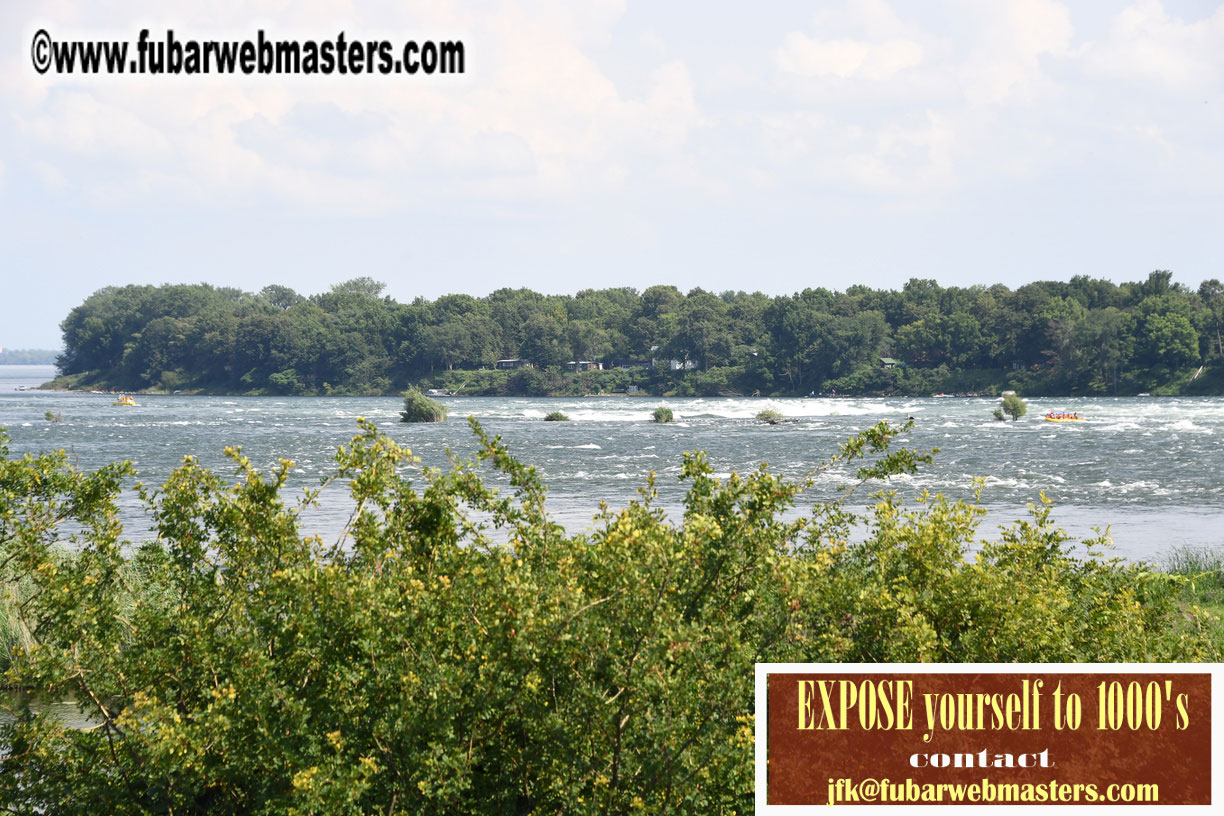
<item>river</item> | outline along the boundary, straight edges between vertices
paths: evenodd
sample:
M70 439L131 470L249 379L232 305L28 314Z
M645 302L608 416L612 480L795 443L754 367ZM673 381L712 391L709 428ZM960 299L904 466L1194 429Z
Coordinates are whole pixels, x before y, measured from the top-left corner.
M1074 536L1089 537L1094 525L1110 525L1116 554L1132 560L1160 560L1175 546L1217 547L1224 543L1224 398L1035 398L1028 400L1028 415L1017 422L996 422L990 414L999 401L985 398L798 399L601 397L597 398L447 398L452 419L439 425L398 423L398 398L138 396L134 407L115 406L110 395L25 390L52 377L52 367L0 366L0 425L9 429L11 454L64 447L86 469L129 458L146 484L159 483L188 453L229 474L222 448L239 444L256 465L271 467L281 457L294 460L294 487L314 486L330 471L335 448L356 434L356 418L364 415L430 465L445 466L448 449L469 457L476 448L463 416L473 415L524 461L537 467L548 485L551 513L571 531L588 527L601 499L616 507L634 498L648 471L656 471L663 506L675 515L684 491L677 479L683 451L705 450L719 474L751 470L763 462L786 475L801 477L825 460L841 440L880 420L916 419L907 446L940 449L933 464L891 483L906 497L925 489L955 497L969 497L974 475L986 479L982 498L992 525L1018 518L1043 490L1056 504L1054 518ZM305 517L306 532L339 533L349 509L338 492ZM132 538L138 539L148 520L130 490L120 502ZM843 470L821 475L808 502L831 499L848 474ZM756 412L769 407L796 421L769 427L753 420ZM1088 421L1070 424L1046 423L1040 417L1050 411L1076 411ZM668 425L648 421L657 405L670 406L677 420ZM558 409L572 421L543 423L545 414ZM46 411L62 415L60 423L45 420Z

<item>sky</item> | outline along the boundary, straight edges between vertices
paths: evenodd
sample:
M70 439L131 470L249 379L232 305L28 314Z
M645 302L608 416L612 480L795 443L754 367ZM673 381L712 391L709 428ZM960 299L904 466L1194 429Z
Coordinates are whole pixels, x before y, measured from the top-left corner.
M549 293L657 284L782 294L817 286L898 288L914 276L960 286L1067 279L1079 273L1123 282L1165 268L1188 287L1224 273L1224 3L1170 0L1056 2L1052 0L851 0L755 3L534 0L527 2L224 0L207 4L174 0L4 0L0 25L0 348L58 348L60 320L91 293L107 285L205 282L253 291L278 283L308 295L359 275L382 280L396 300L523 287ZM58 38L135 39L141 28L201 39L253 37L259 27L276 37L463 40L467 56L464 76L260 77L57 77L33 72L30 43L40 27Z

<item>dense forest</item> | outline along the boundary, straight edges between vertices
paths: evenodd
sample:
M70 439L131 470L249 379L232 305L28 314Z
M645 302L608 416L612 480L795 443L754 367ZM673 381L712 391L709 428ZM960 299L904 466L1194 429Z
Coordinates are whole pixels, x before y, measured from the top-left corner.
M912 279L899 291L850 286L844 292L811 287L792 295L692 290L686 294L672 286L583 290L574 295L546 295L525 289L502 289L482 298L458 294L403 304L383 295L384 284L361 277L308 297L283 286L268 286L257 294L206 285L126 286L101 289L72 310L62 324L65 351L58 359L61 386L280 394L389 394L413 383L471 393L536 395L630 391L683 395L926 394L938 391L994 391L1013 387L1032 394L1224 393L1224 284L1213 278L1192 289L1173 281L1169 271L1154 271L1144 281L1118 284L1081 275L1067 282L1041 281L1010 289L1006 286L942 287L935 280ZM603 370L571 372L578 360L601 364ZM499 371L498 361L513 358L531 365Z

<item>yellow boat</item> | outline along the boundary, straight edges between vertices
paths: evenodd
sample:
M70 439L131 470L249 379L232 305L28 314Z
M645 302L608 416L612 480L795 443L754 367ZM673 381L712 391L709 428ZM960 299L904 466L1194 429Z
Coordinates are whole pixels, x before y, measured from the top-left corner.
M134 398L128 395L124 395L113 402L113 405L120 406L135 406L136 404Z
M1076 416L1057 416L1047 415L1043 418L1048 422L1085 422L1084 418Z

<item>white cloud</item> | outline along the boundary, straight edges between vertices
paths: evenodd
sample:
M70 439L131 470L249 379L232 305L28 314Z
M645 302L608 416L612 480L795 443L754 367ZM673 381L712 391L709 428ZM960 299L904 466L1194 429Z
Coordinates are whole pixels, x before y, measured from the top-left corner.
M227 0L204 15L197 4L139 3L124 8L130 19L104 14L82 1L59 0L56 19L89 36L134 36L139 27L174 27L180 36L248 33L261 23L285 36L333 36L340 24L369 36L396 37L400 32L463 38L468 50L466 77L411 80L396 77L278 82L156 79L53 85L22 75L21 85L0 87L0 93L27 147L49 166L88 156L98 187L119 186L100 179L125 177L142 180L127 187L125 197L191 192L192 200L259 194L301 202L302 180L409 207L429 193L441 197L471 195L562 198L621 188L629 177L626 158L660 161L680 150L701 119L686 64L662 53L666 45L657 37L645 37L659 53L644 92L628 96L589 54L591 43L606 44L625 10L624 0L577 4L554 0L522 4L489 4L482 13L446 0L411 4L333 4L304 0ZM340 118L372 117L375 124L356 140L293 120L295 111L310 105L332 105ZM70 181L87 183L78 173Z
M879 81L890 80L897 72L920 65L924 51L919 44L907 40L899 39L876 43L857 40L819 40L798 32L790 32L776 52L776 64L781 70L812 77L829 76L846 79L857 77Z
M125 18L81 0L55 0L54 18L85 33L173 26L183 34L248 33L260 24L285 36L332 36L339 27L373 37L436 32L465 39L469 74L459 79L332 78L328 80L100 81L80 85L32 82L14 55L0 55L0 152L20 159L49 190L65 184L91 201L114 195L129 203L323 208L330 212L516 204L568 207L578 201L621 206L628 198L697 200L755 189L804 194L826 190L882 196L931 192L1039 177L1100 137L1157 144L1145 129L1160 115L1108 109L1094 96L1102 83L1084 77L1143 78L1179 88L1219 78L1222 11L1198 21L1176 20L1155 0L1137 2L1116 17L1106 39L1086 47L1077 42L1066 6L1054 0L942 0L928 5L850 0L812 14L803 5L758 46L750 37L732 59L711 60L707 54L736 41L734 31L677 30L642 9L627 13L624 0L579 5L561 0L490 1L482 5L431 0L413 4L311 0L225 0L217 7L149 0L124 5ZM0 9L0 24L19 30L44 9L31 1ZM1160 136L1170 154L1187 151L1187 127L1169 123Z
M890 80L900 72L920 65L924 55L923 47L909 35L912 29L903 23L884 0L850 0L842 10L825 9L814 17L815 36L799 31L789 32L774 53L775 66L782 71L807 77L860 78L880 82Z
M868 126L835 120L825 115L814 113L789 113L766 116L762 122L760 154L774 166L776 172L802 177L826 190L863 191L880 194L925 196L939 193L955 185L957 180L952 158L958 142L954 125L938 114L928 112L922 115L901 118L878 126ZM755 174L751 181L756 186L766 186Z
M652 145L676 148L683 145L689 133L699 123L700 115L693 93L691 78L685 64L678 60L671 60L653 72L643 111L633 111L633 118L646 124Z
M656 58L661 58L667 55L667 48L665 40L654 27L648 27L638 36L638 41L642 47Z
M1180 90L1217 85L1224 74L1224 6L1219 7L1209 16L1190 22L1171 17L1159 0L1140 0L1123 10L1113 19L1107 40L1086 46L1084 59L1087 70L1097 75L1114 78L1149 81Z
M94 94L82 91L60 91L53 94L41 111L29 116L20 113L16 115L20 128L29 136L46 146L53 146L73 153L112 158L126 157L130 159L153 160L167 157L171 153L170 142L158 126L149 123L122 105L102 101Z
M789 162L813 167L820 184L881 194L940 192L986 178L1042 171L1057 155L1046 142L1025 134L1033 129L1032 108L1041 105L1058 106L1061 88L1051 75L1047 60L1072 60L1073 30L1066 7L1052 0L1003 0L988 4L949 0L941 6L947 21L929 16L901 19L885 0L851 0L841 7L816 14L813 33L791 31L773 53L779 84L802 106L817 106L821 114L781 115L761 128L761 143L782 172Z
M775 67L783 74L842 80L866 80L853 85L853 95L879 98L874 86L888 90L895 101L946 102L953 98L975 104L1005 104L1034 101L1056 88L1044 69L1043 59L1069 57L1074 32L1066 6L1053 0L997 0L991 3L950 0L940 4L948 20L928 29L911 20L902 20L885 0L848 0L842 9L824 10L814 17L814 32L792 31L785 35L772 55ZM904 8L914 14L913 5Z
M914 31L913 27L903 22L886 0L847 0L842 8L823 8L815 14L814 20L818 30L830 29L853 30L868 39L875 40L889 39L908 35Z
M68 181L62 170L55 166L45 161L36 161L32 163L31 168L48 190L62 190L68 186Z
M982 6L979 12L984 14L977 37L977 46L960 67L960 75L967 98L974 103L996 104L1017 101L1030 102L1052 89L1053 84L1042 69L1041 61L1043 57L1068 55L1074 29L1066 6L1052 0L1004 0Z

